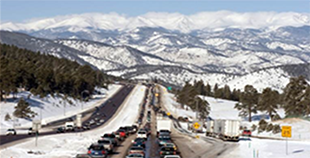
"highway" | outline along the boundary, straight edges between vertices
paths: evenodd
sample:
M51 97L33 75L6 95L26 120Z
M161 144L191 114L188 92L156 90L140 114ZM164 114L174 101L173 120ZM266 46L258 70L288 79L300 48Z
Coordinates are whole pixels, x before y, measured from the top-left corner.
M124 85L121 89L108 100L99 106L89 111L82 113L83 116L87 116L90 112L91 113L90 117L86 119L83 121L83 125L86 125L89 121L94 119L96 118L100 119L104 119L104 122L98 124L94 124L90 125L91 129L91 130L99 127L109 120L114 114L121 105L131 91L133 90L134 86L130 85ZM17 141L32 137L35 137L35 135L21 134L16 134L18 135L13 135L9 136L3 135L0 136L0 146ZM62 124L64 125L67 120L68 122L68 118L64 119L53 122L50 123L43 127L49 127ZM38 136L43 136L57 134L56 131L51 131L47 132L41 132ZM82 130L80 131L74 131L77 132L83 132Z

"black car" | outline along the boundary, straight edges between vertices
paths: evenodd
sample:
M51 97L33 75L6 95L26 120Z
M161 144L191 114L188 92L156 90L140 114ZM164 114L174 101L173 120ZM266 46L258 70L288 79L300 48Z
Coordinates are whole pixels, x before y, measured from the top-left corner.
M162 158L166 155L176 155L179 153L174 149L176 148L170 147L164 147L166 146L162 147L159 149L159 154L161 158Z
M57 131L55 132L60 133L65 133L66 129L65 131L65 127L61 127L57 128Z
M138 130L138 126L136 125L132 125L133 128L137 131Z
M145 142L146 142L144 138L136 138L136 139L132 141L133 145L134 146L141 147L145 148Z

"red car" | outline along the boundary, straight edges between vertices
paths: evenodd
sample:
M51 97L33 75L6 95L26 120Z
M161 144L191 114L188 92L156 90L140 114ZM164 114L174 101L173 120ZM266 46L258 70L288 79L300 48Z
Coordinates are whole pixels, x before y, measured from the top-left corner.
M251 134L251 130L243 130L242 135L243 136L249 136L250 138Z

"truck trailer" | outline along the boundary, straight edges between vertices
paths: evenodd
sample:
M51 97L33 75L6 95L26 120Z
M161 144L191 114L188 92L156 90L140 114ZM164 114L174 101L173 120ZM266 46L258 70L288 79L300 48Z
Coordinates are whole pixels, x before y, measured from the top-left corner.
M240 121L238 120L221 120L220 123L220 133L219 137L223 140L239 141L240 131L239 133L240 125Z
M207 122L207 131L206 135L216 137L226 141L228 140L233 141L237 141L239 140L240 132L239 133L240 126L240 122L241 121L237 120L217 119L215 120L211 120Z
M156 117L157 119L157 132L159 132L161 130L167 130L171 131L172 122L171 119L167 118L169 117L158 116Z

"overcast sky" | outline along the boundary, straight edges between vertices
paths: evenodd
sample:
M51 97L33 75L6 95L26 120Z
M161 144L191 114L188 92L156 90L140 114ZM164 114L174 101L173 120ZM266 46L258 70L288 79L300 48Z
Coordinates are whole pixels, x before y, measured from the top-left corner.
M291 12L310 13L310 0L303 0L299 1L289 0L282 1L280 0L274 1L264 0L259 1L249 0L237 1L229 0L223 1L219 0L213 1L207 0L191 1L187 0L183 1L175 0L166 1L162 0L128 0L124 1L112 0L71 0L57 0L49 1L43 0L39 1L19 0L1 0L1 22L22 22L30 19L51 17L61 15L75 14L95 12L104 13L116 12L117 13L129 16L135 16L147 13L148 12L176 12L187 15L193 14L198 12L213 11L226 10L240 12L255 12L260 11Z

